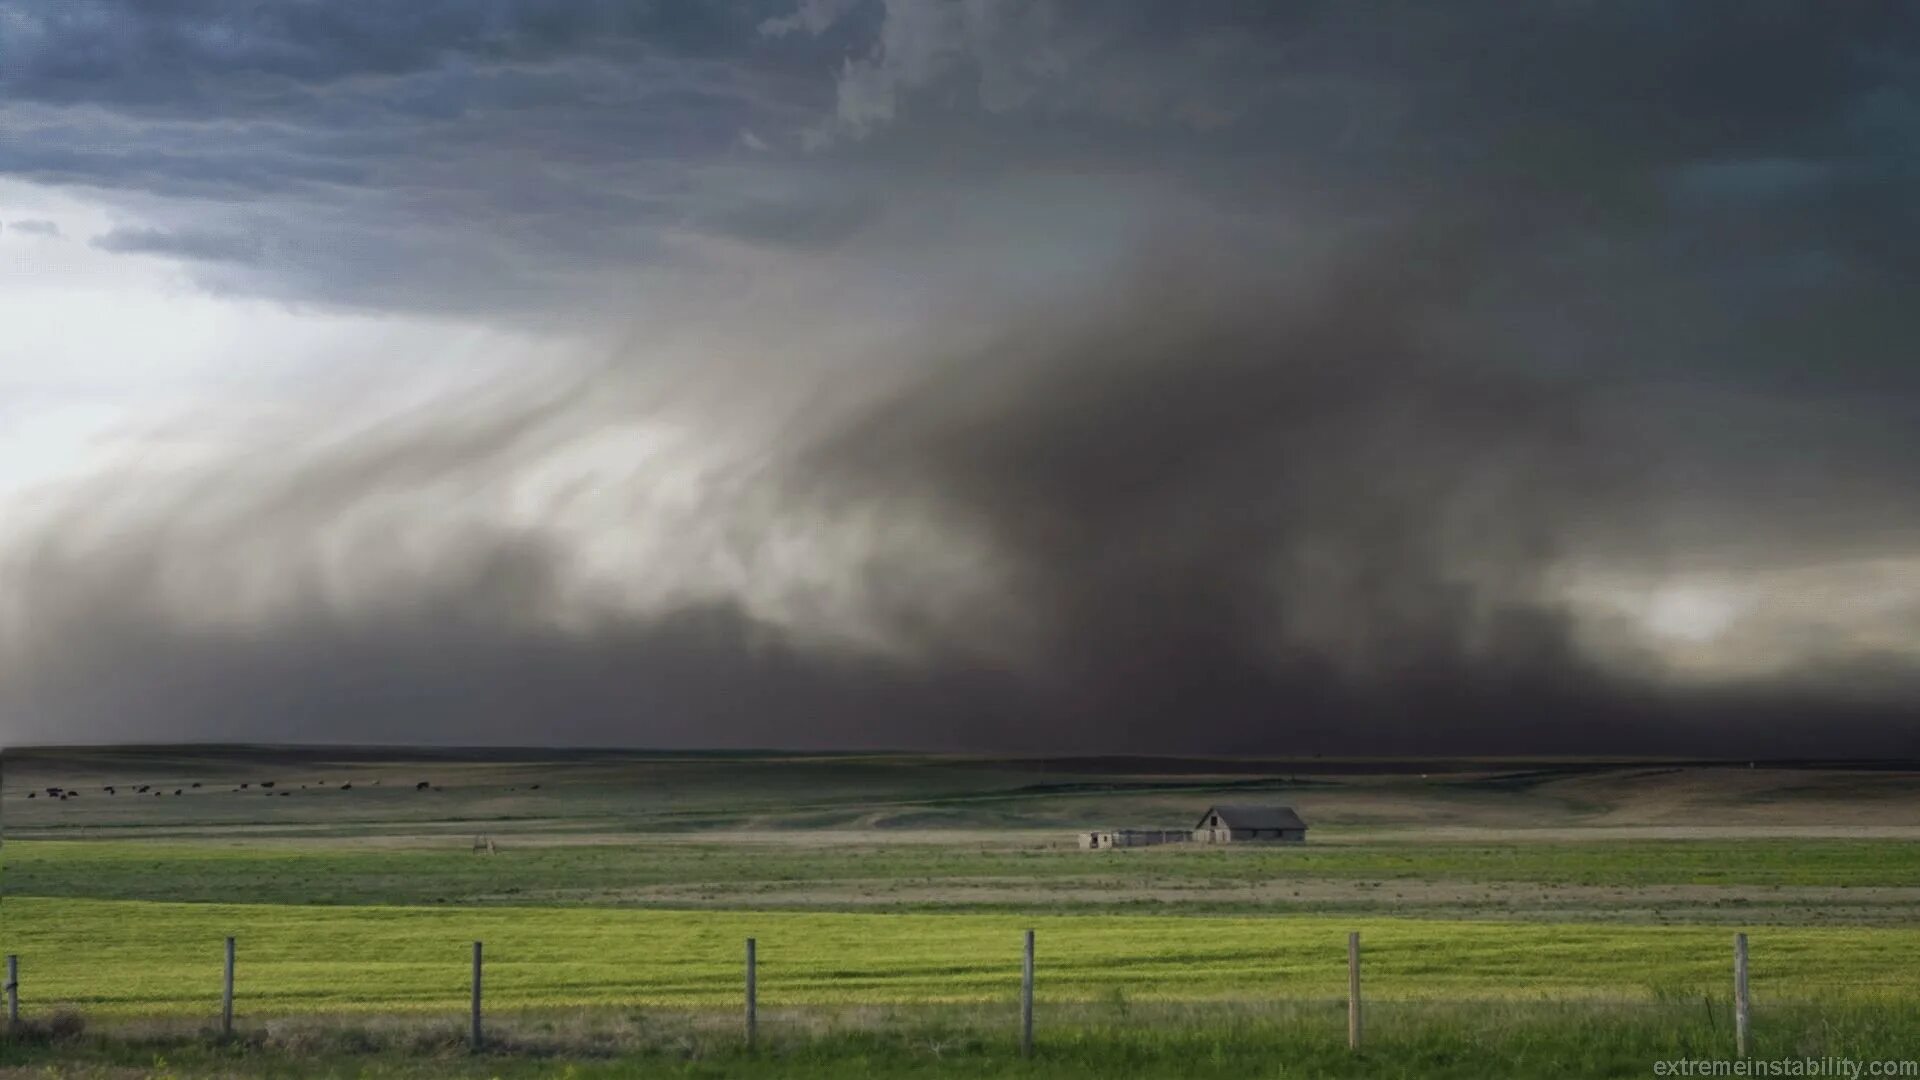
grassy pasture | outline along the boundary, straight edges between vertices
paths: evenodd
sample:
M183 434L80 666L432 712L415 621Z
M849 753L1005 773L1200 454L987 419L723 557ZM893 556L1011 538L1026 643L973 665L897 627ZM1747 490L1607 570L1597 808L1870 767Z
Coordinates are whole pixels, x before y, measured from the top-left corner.
M739 1001L742 939L760 938L762 1000L771 1006L901 1004L1012 1001L1017 982L1020 929L1032 926L1039 936L1042 1001L1090 1001L1117 995L1144 1001L1336 999L1345 994L1344 933L1364 933L1369 996L1385 1000L1684 999L1725 992L1730 936L1720 928L1315 918L940 915L564 909L469 909L200 904L16 898L6 900L0 950L21 954L29 1001L71 1004L90 1014L203 1015L217 1002L220 940L229 933L240 940L239 996L248 1015L370 1010L459 1010L466 1000L468 943L486 941L488 995L500 1008L581 1005L715 1006ZM1920 954L1920 930L1884 928L1772 928L1755 936L1754 982L1766 1000L1913 1000L1920 992L1909 957Z
M3 806L10 837L23 839L472 833L669 833L722 829L915 831L926 830L1044 830L1063 839L1075 829L1111 825L1189 825L1212 800L1279 801L1297 806L1323 837L1362 837L1381 830L1606 828L1723 829L1896 829L1920 836L1920 769L1741 768L1695 763L995 759L902 755L412 755L237 748L217 753L204 750L9 752ZM52 784L81 792L72 800L25 797Z
M620 843L503 845L500 857L476 859L465 841L378 846L321 843L225 842L21 842L8 848L8 892L27 895L81 895L105 898L182 899L176 892L204 887L227 899L239 888L261 902L391 902L447 892L465 896L542 882L563 885L707 881L719 884L815 879L1000 876L1143 876L1211 880L1267 880L1277 877L1335 877L1389 880L1452 879L1630 886L1676 884L1883 886L1920 884L1920 843L1892 840L1649 841L1480 845L1455 843L1338 844L1233 848L1176 846L1094 854L1057 848L1007 849L953 845L815 847L780 843L651 842L636 838Z
M467 840L418 839L376 845L350 839L290 841L263 840L31 841L8 844L3 882L12 896L309 905L456 905L677 907L907 911L1022 910L1199 913L1350 912L1565 919L1565 913L1647 921L1713 914L1715 921L1818 922L1822 915L1844 913L1859 922L1904 922L1920 904L1920 844L1893 840L1602 841L1486 844L1393 842L1312 844L1284 849L1199 849L1175 847L1103 853L997 844L836 844L636 837L587 843L503 839L499 855L475 856Z

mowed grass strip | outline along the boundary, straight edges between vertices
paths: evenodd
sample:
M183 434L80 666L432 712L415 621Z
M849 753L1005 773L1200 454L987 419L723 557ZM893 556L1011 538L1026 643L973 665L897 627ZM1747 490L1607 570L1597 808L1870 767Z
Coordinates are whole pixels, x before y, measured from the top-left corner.
M929 915L517 908L304 907L12 898L0 913L0 951L21 954L24 999L30 1010L65 1005L100 1014L190 1015L217 1008L222 937L238 937L240 1011L254 1015L360 1010L459 1010L466 1002L470 942L486 942L488 1001L499 1008L603 1004L717 1006L739 1001L743 939L759 938L761 1001L767 1005L1010 1002L1018 984L1020 930L1037 929L1041 1000L1094 1001L1121 996L1143 1001L1333 999L1345 994L1345 932L1363 932L1367 993L1376 1000L1689 999L1727 994L1731 934L1711 928L1312 918ZM1751 961L1758 1000L1910 1000L1920 995L1920 930L1780 928L1755 934Z
M1788 840L1465 844L1308 844L1295 847L1239 850L1175 847L1097 854L1068 849L1004 850L960 846L834 847L678 840L568 846L500 836L498 857L474 858L466 836L431 845L376 847L361 842L183 841L45 841L8 843L4 882L7 895L208 902L232 901L297 904L602 904L620 901L622 891L671 884L740 888L742 907L754 903L746 887L760 884L885 880L905 883L997 878L1042 882L1101 879L1111 883L1116 901L1127 900L1127 887L1146 882L1203 885L1298 879L1500 882L1596 886L1713 885L1850 887L1911 885L1920 881L1920 843L1884 840Z

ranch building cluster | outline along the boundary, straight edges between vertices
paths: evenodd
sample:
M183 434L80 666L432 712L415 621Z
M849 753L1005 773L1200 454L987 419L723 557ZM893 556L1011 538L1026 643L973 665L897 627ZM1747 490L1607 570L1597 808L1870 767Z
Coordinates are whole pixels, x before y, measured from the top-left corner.
M1155 828L1115 828L1091 830L1079 833L1079 846L1087 851L1148 846L1173 843L1217 844L1257 842L1304 842L1308 826L1291 807L1255 804L1217 804L1208 808L1195 825L1185 829Z

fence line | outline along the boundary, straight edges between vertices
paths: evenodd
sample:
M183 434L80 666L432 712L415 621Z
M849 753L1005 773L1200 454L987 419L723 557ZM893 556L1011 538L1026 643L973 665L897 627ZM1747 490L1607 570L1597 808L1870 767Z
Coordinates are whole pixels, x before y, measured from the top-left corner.
M1742 931L1733 936L1734 1028L1735 1052L1739 1058L1749 1057L1751 1028L1748 935ZM1035 931L1029 928L1023 934L1020 994L1020 1054L1030 1058L1034 1053L1036 960ZM1356 931L1347 935L1348 988L1347 1007L1349 1048L1358 1051L1363 1043L1360 934ZM756 1045L758 1024L757 938L745 938L745 1042L750 1049ZM469 1043L475 1053L484 1049L482 1001L483 971L483 941L473 941L471 955L471 1005ZM225 937L220 1032L223 1037L232 1037L234 1028L236 938ZM9 1026L20 1024L20 982L18 954L5 956L5 990Z

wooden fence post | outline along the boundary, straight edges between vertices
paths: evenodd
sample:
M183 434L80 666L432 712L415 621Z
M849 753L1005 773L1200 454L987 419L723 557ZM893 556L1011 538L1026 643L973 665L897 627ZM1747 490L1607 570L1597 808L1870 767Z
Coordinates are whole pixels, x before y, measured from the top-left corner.
M1022 993L1022 1022L1021 1053L1023 1057L1031 1058L1033 1050L1035 959L1035 932L1029 928L1024 935Z
M1750 1020L1748 982L1748 942L1746 933L1736 933L1734 943L1734 980L1736 1045L1737 1057L1745 1059L1749 1052L1749 1024Z
M18 955L9 954L6 958L5 990L7 997L7 1015L9 1025L17 1025L19 1017Z
M483 944L479 941L474 941L472 947L471 1002L470 1025L470 1048L472 1052L479 1053L483 1046L482 1005L482 978Z
M745 1018L747 1046L750 1050L754 1048L757 1038L757 968L756 939L749 937L745 943Z
M1352 1051L1360 1048L1362 1037L1360 956L1360 936L1358 932L1350 932L1348 938L1348 963L1349 969L1348 992L1348 1026L1349 1046Z
M230 1037L233 1032L233 1018L236 942L234 937L228 936L224 942L223 988L222 1003L221 1032L223 1037Z

